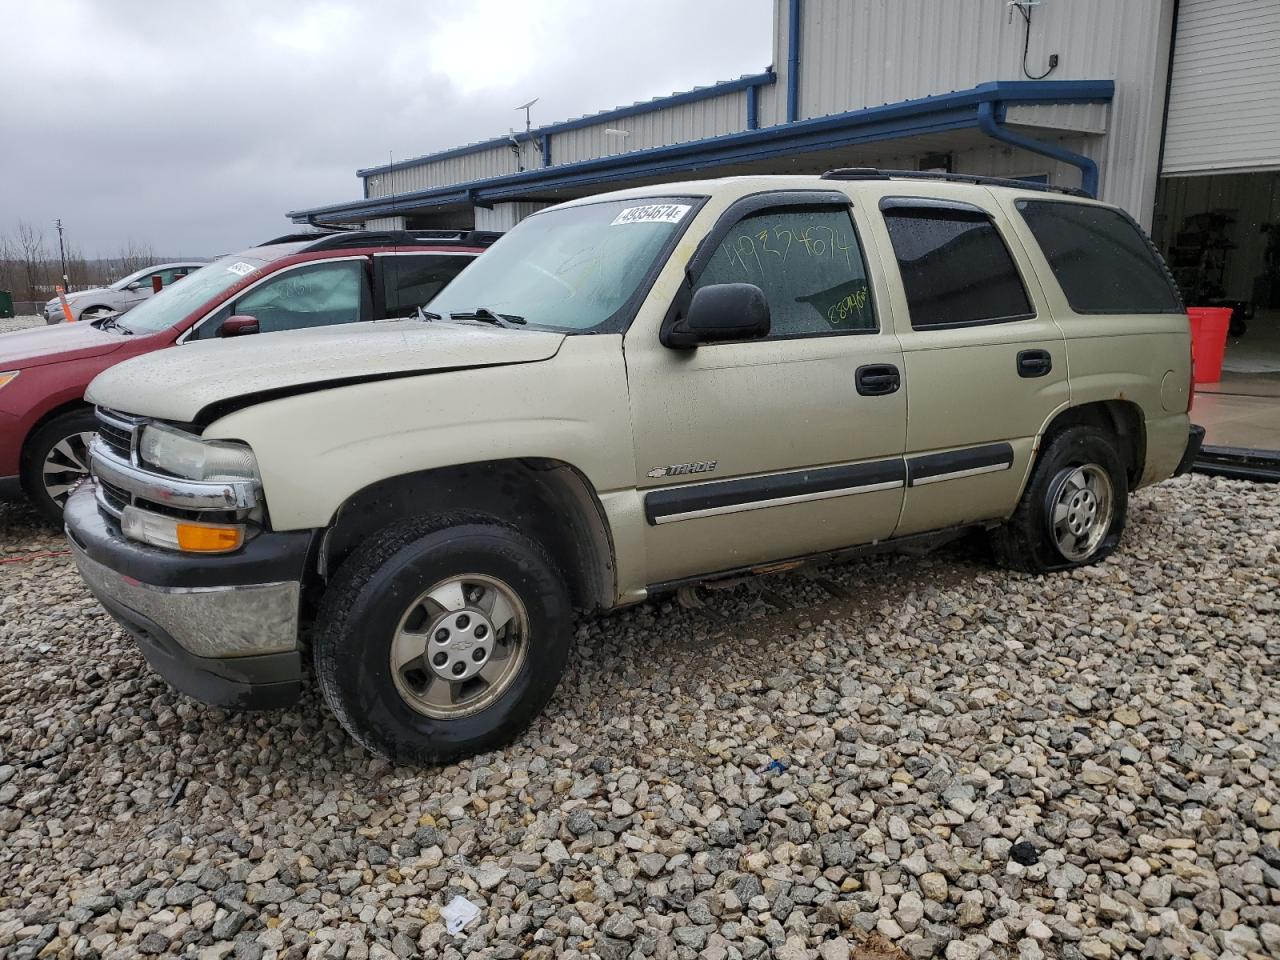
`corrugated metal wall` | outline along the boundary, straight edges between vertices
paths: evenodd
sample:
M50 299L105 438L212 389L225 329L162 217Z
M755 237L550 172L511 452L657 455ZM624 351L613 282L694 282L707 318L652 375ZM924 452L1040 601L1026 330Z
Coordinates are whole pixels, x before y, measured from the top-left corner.
M1022 17L1001 0L802 0L800 117L814 117L967 88L989 80L1023 79L1022 54L1025 28ZM1061 59L1049 79L1114 79L1116 86L1105 139L1091 142L1084 152L1100 163L1103 198L1124 206L1144 221L1149 219L1153 196L1173 0L1046 0L1033 8L1028 67L1032 74L1042 73L1052 52ZM775 62L786 64L786 21L775 34ZM1078 184L1078 172L1062 182Z
M492 208L475 207L475 229L480 230L503 231L509 230L522 219L550 205L544 202L519 201L517 202L495 204Z
M517 159L511 147L503 146L477 152L372 175L367 178L369 198L378 198L435 187L481 179L518 172ZM525 144L522 149L522 158L526 169L542 162L531 145Z
M552 137L552 157L555 164L567 163L737 132L746 129L746 91L734 91L729 94L568 131ZM625 131L626 136L605 133L606 129Z
M365 224L366 229L373 230L400 230L405 228L405 218L402 216L391 216L393 217L374 218L366 221Z
M1163 169L1166 174L1280 167L1280 0L1181 0L1174 58Z

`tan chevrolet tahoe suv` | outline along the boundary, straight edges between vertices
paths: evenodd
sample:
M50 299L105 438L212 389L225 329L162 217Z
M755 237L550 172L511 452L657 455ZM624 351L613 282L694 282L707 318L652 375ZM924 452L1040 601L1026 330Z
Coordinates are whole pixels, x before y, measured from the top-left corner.
M1187 317L1159 256L1128 214L1077 195L1010 183L844 169L819 177L750 177L660 185L572 201L529 216L413 319L204 343L126 362L97 377L88 392L101 422L91 453L93 476L66 505L67 531L85 582L135 638L152 666L180 690L217 705L282 706L298 698L305 663L343 726L366 748L403 762L439 762L500 746L529 724L550 699L569 658L575 612L613 608L704 579L855 549L926 545L975 527L988 529L999 562L1034 574L1100 561L1119 545L1130 491L1186 470L1203 432L1189 424L1191 365Z

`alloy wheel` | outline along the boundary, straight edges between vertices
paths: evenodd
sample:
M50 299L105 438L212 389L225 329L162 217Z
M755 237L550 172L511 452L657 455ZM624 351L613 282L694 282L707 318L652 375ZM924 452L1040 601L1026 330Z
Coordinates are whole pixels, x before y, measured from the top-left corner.
M1114 509L1113 485L1107 473L1101 466L1091 463L1066 468L1059 473L1050 489L1051 518L1052 534L1056 547L1063 557L1071 561L1084 561L1099 548L1112 524Z
M500 579L478 574L469 574L444 579L419 596L409 607L399 623L390 650L390 666L396 689L409 707L434 719L455 719L477 713L495 702L516 678L528 655L529 617L517 593Z
M41 475L43 488L48 497L59 507L63 507L74 486L89 475L88 448L94 432L78 432L59 440L50 450L43 461Z

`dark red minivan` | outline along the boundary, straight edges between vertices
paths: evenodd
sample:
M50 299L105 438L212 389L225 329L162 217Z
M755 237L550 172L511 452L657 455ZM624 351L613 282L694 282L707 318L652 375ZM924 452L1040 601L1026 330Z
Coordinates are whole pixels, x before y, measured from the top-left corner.
M87 443L97 424L82 396L89 382L106 368L137 355L195 340L409 316L425 305L467 265L498 238L498 233L474 231L342 231L285 236L212 262L123 315L86 322L41 327L0 336L0 498L27 495L48 518L57 521L70 488L87 473Z

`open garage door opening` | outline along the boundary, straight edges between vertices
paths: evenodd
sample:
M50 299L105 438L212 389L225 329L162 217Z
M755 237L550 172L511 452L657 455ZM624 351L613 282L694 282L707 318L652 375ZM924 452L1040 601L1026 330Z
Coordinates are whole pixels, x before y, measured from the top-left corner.
M1220 380L1197 383L1196 418L1207 426L1206 444L1219 449L1266 451L1280 458L1280 170L1259 172L1163 177L1159 184L1153 230L1154 239L1167 260L1188 306L1223 306L1232 310Z

